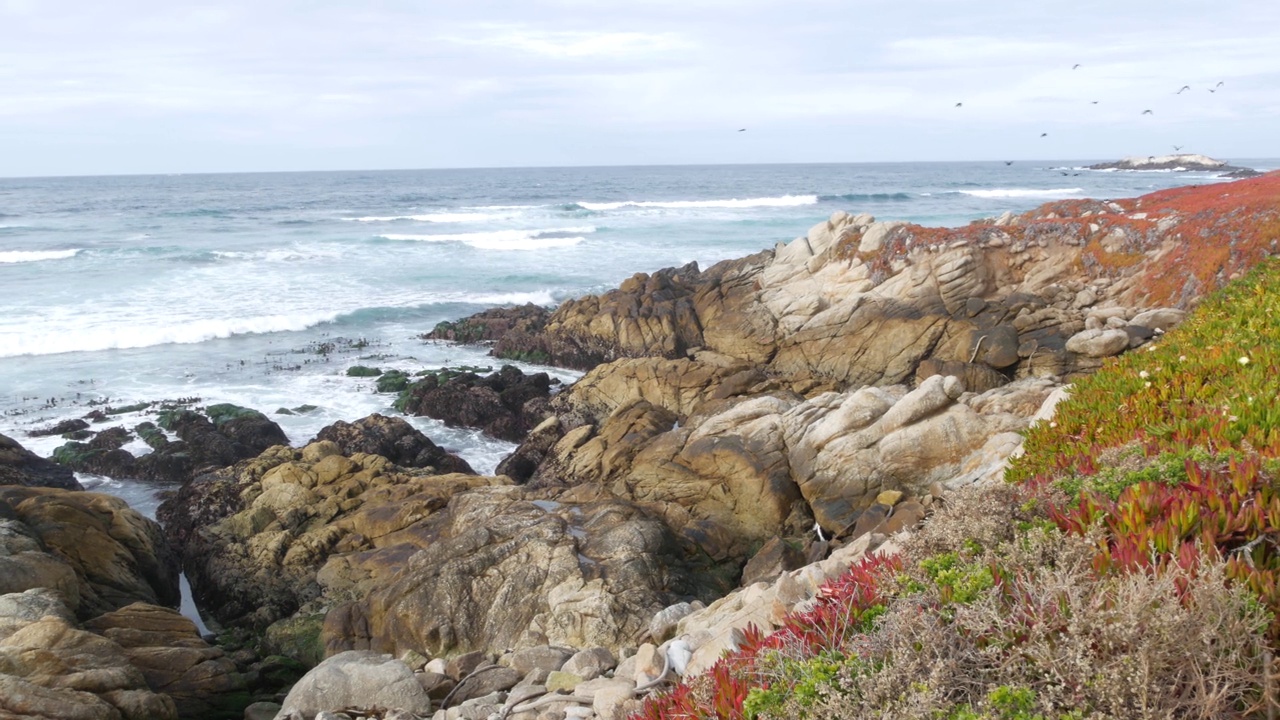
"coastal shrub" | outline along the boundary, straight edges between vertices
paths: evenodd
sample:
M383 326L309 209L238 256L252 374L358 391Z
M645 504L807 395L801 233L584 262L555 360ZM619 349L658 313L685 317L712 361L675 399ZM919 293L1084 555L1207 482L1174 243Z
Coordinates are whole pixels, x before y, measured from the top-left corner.
M1076 384L1051 423L1039 424L1028 432L1024 455L1009 471L1008 480L1036 485L1053 484L1076 497L1051 515L1062 529L1080 533L1098 524L1106 530L1093 563L1099 572L1145 570L1150 566L1193 566L1204 551L1225 558L1227 576L1249 588L1274 613L1280 612L1280 495L1277 490L1280 472L1280 368L1280 262L1268 261L1206 300L1188 320L1142 352L1130 353ZM1280 638L1279 623L1271 629L1273 639Z
M1094 560L1107 532L1099 525L1077 534L1062 531L1048 519L1055 507L1030 486L999 485L959 493L892 557L866 558L827 586L811 610L791 616L776 634L749 632L738 650L720 661L714 671L645 704L639 718L920 718L1116 718L1241 716L1262 702L1270 615L1245 586L1228 582L1229 565L1206 551L1190 563L1133 571L1097 571Z

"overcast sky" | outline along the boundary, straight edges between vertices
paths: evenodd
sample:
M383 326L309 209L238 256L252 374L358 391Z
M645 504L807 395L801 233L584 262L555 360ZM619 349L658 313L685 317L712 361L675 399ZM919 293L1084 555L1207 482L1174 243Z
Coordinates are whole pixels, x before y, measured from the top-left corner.
M219 2L0 0L0 176L182 172L571 165L1107 158L1172 152L1174 146L1225 158L1280 157L1280 3L1276 0L1070 0L1050 4L1039 0L668 0L346 1L223 0Z

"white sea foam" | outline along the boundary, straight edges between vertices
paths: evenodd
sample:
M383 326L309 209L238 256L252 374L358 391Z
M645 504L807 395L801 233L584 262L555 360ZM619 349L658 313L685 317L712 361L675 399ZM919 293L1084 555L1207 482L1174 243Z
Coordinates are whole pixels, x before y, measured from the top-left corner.
M321 259L331 259L341 257L341 253L336 250L321 251L312 249L305 252L297 250L283 249L273 249L257 251L210 251L214 257L225 259L276 262L294 262Z
M788 207L816 204L818 200L818 195L786 195L778 197L714 200L664 201L580 202L575 203L585 209L596 211L614 210L626 207L683 209L688 208L725 208Z
M960 190L961 194L982 198L1063 198L1073 196L1085 191L1081 188L1034 189L1012 188L1006 189Z
M503 216L494 213L472 212L442 212L422 214L389 216L370 216L347 218L343 220L362 222L386 222L406 220L423 222L450 223L479 222L498 218Z
M531 303L539 305L552 305L557 302L550 291L542 290L540 291L497 293L461 293L454 295L441 295L440 300L481 304L524 304Z
M585 240L584 234L595 232L596 228L587 226L555 229L511 230L454 234L384 234L379 236L385 239L400 241L439 242L459 242L478 249L491 250L533 250L568 247L581 243Z
M81 251L80 249L72 249L68 250L44 251L0 251L0 264L11 264L65 259L73 257Z
M0 357L38 355L146 347L169 344L191 344L243 334L300 331L318 324L335 320L340 313L302 313L290 315L266 315L253 317L226 319L198 319L179 322L144 324L119 324L83 327L70 332L65 329L36 332L19 332L12 335L0 334Z

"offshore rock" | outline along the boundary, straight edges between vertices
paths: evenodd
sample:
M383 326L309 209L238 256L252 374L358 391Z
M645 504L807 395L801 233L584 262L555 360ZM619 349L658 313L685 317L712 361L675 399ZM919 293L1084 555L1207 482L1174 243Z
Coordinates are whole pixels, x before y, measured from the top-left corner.
M500 357L543 364L550 358L547 349L541 343L541 334L551 313L545 308L530 303L523 306L490 309L456 322L441 322L422 338L432 340L443 340L473 344L485 344L500 343L493 353Z
M159 419L160 427L175 433L180 440L172 441L149 424L140 425L138 429L154 451L137 458L121 447L133 437L122 427L109 428L99 432L87 442L71 441L56 449L52 459L74 470L120 478L151 480L180 483L203 471L224 467L257 455L272 445L287 443L287 438L280 426L258 411L227 404L207 406L203 412L185 409L163 411Z

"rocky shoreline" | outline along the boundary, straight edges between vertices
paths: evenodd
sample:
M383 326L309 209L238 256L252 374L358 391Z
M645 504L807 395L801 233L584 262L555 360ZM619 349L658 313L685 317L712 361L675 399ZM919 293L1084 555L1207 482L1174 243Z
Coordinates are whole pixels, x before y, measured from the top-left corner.
M1177 326L1205 295L1279 250L1280 174L1225 185L1183 188L1120 201L1072 200L949 230L838 213L790 243L702 270L695 265L637 274L615 290L566 302L552 311L531 306L497 309L436 327L429 340L492 344L493 356L583 370L586 375L568 388L509 366L490 372L426 370L417 377L378 377L391 407L520 442L494 476L484 476L397 417L379 415L330 426L300 447L289 447L279 427L257 411L227 406L173 408L156 428L58 428L72 438L48 462L0 439L0 716L53 717L74 704L77 717L264 717L619 718L638 709L642 696L705 669L750 633L775 629L860 558L891 555L902 540L964 487L997 483L1032 421L1048 420L1066 385ZM70 470L182 483L151 522L110 497L77 489ZM207 640L174 611L179 564L221 633ZM121 448L134 434L153 450L137 459Z

